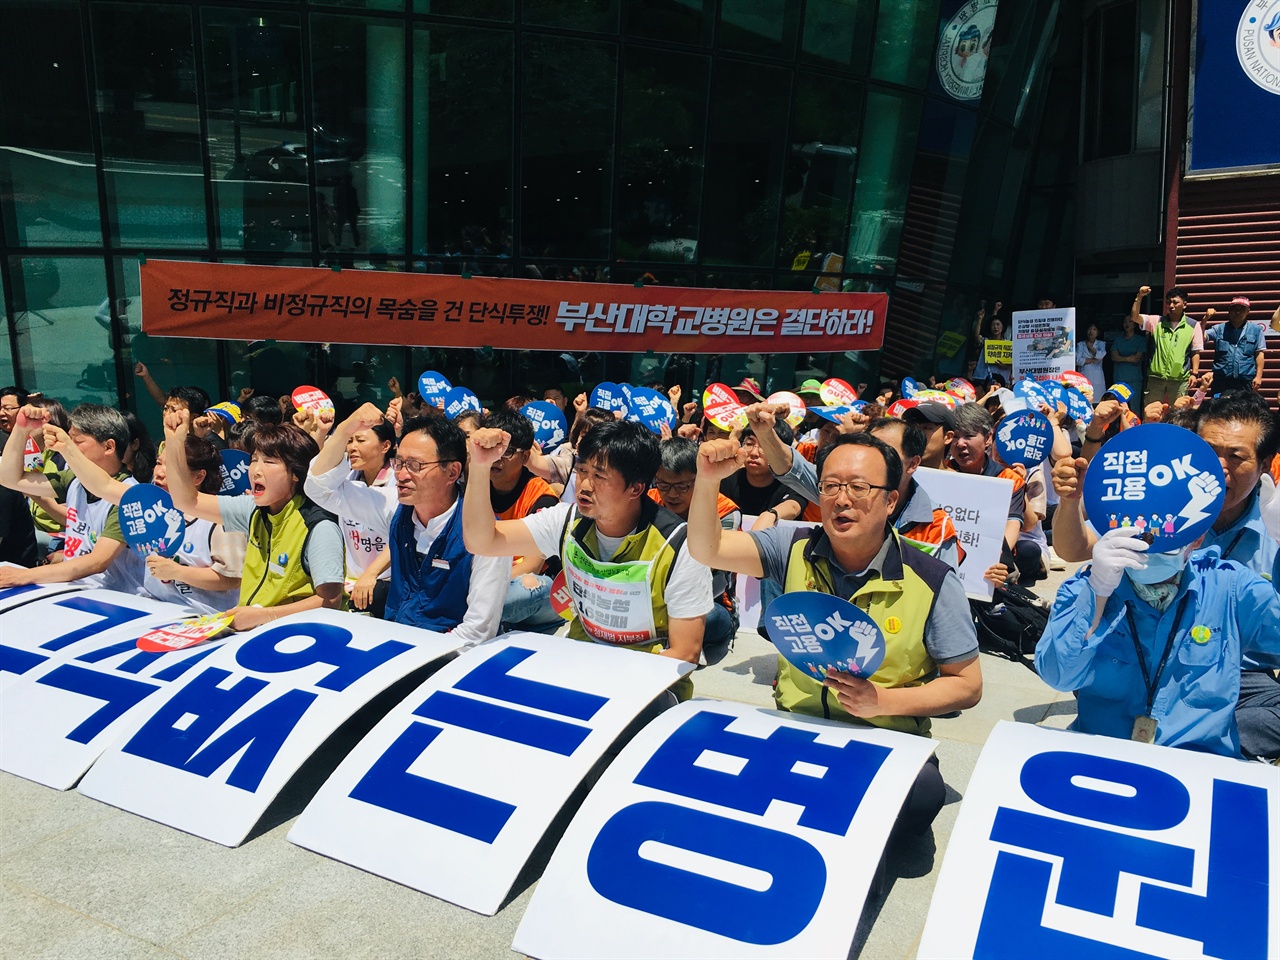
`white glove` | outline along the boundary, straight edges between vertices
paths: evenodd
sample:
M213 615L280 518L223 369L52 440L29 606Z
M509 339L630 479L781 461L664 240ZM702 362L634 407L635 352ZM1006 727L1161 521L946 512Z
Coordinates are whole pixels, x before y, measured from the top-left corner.
M1280 540L1280 493L1269 473L1264 472L1260 477L1258 504L1268 533L1273 539Z
M1103 599L1110 596L1118 586L1126 569L1143 569L1147 564L1147 559L1144 555L1149 547L1135 527L1120 527L1109 531L1097 541L1093 549L1089 578L1090 585L1098 598Z

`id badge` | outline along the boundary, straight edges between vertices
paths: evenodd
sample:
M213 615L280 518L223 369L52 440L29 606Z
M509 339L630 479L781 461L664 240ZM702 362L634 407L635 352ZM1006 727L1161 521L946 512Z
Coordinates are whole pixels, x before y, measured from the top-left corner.
M1143 743L1153 744L1156 737L1158 726L1157 722L1154 718L1147 716L1138 716L1135 720L1131 735L1131 740Z

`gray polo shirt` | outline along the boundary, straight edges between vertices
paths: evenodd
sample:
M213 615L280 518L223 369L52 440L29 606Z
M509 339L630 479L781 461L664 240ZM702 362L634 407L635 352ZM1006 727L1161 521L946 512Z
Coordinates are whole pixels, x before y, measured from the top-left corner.
M930 656L939 665L964 662L977 656L978 648L975 624L963 586L954 570L949 567L935 596L933 607L926 621L923 642ZM903 577L903 561L897 539L887 534L879 552L864 571L847 572L832 553L831 545L825 533L821 533L812 554L827 561L833 576L836 595L848 599L872 578ZM765 577L784 585L788 561L796 533L792 528L771 527L765 530L750 532L759 553ZM942 561L920 554L921 560L946 566Z

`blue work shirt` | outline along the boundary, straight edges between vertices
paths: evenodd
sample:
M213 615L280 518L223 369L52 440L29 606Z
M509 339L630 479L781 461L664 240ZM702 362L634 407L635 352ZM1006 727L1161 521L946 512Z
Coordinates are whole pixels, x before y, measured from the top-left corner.
M1184 569L1178 593L1163 613L1137 597L1127 576L1106 602L1097 631L1086 639L1097 606L1087 567L1071 578L1059 589L1048 626L1036 649L1035 664L1041 679L1059 691L1078 691L1078 714L1075 730L1129 740L1136 717L1147 715L1147 692L1134 638L1141 646L1150 675L1154 677L1171 633L1174 637L1171 654L1159 679L1150 714L1158 723L1155 743L1237 757L1241 754L1234 712L1239 695L1242 651L1250 652L1258 662L1280 665L1280 597L1268 582L1235 562L1220 560L1217 548L1196 551ZM1132 612L1132 627L1125 608Z
M1280 546L1269 534L1262 516L1259 501L1259 489L1256 485L1250 499L1248 509L1232 524L1219 533L1210 527L1204 536L1201 548L1216 546L1220 551L1221 559L1234 561L1266 579L1272 579L1272 572L1280 552ZM1244 670L1264 669L1246 654L1243 659Z
M1246 321L1239 329L1228 322L1209 328L1204 335L1205 346L1213 345L1216 350L1213 366L1214 374L1234 379L1251 378L1257 373L1256 354L1265 350L1266 329L1258 323Z

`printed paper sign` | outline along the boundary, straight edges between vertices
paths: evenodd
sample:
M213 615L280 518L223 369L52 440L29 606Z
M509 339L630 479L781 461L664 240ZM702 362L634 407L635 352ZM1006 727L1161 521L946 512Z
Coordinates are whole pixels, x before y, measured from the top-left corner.
M348 718L398 679L457 649L459 642L432 632L329 610L317 610L285 617L221 645L174 689L168 690L138 730L114 743L83 779L78 790L92 798L230 847L240 844L299 767Z
M419 375L418 382L418 392L423 401L431 405L437 405L444 402L448 393L454 387L444 375L432 370L428 370Z
M563 551L564 569L576 616L589 636L599 642L620 645L634 645L656 639L649 577L651 568L650 562L617 562L596 560L590 556L570 537Z
M730 430L748 425L743 406L732 389L722 383L712 383L705 388L703 395L704 414L712 424L723 430Z
M787 391L779 391L770 395L766 402L773 404L785 404L790 408L785 421L793 428L797 427L804 419L806 414L806 404L798 395Z
M771 603L765 613L764 622L766 633L781 655L805 675L820 682L825 678L828 670L836 670L862 677L871 677L882 663L885 655L885 642L879 627L865 612L849 601L833 595L815 592L783 593Z
M1132 527L1147 536L1152 552L1168 552L1198 539L1218 517L1225 499L1225 480L1220 460L1209 445L1193 432L1170 424L1143 424L1120 432L1103 445L1091 462L1084 480L1083 497L1086 513L1094 528L1101 533L1120 527Z
M212 645L186 653L145 653L138 650L135 637L150 624L177 616L181 607L96 589L64 598L62 603L44 606L42 622L54 637L43 646L26 651L32 664L0 695L0 769L63 791L73 786L107 746L136 728L148 716L161 690L178 681L216 647ZM0 628L6 635L22 626L15 620L21 610L0 614Z
M589 400L590 406L615 412L628 412L629 408L626 396L618 384L608 381L599 383L592 391Z
M497 912L527 860L573 791L632 720L693 666L689 663L530 634L510 634L471 650L436 673L381 721L341 763L288 834L291 842L486 915Z
M1093 406L1081 391L1073 387L1068 387L1066 393L1066 403L1069 416L1077 422L1087 426L1093 421Z
M552 450L563 442L567 434L567 424L565 416L558 406L548 401L536 401L527 404L520 409L520 414L530 421L534 428L535 441L543 451Z
M295 408L300 411L311 411L318 414L322 411L331 411L335 409L332 401L325 392L313 386L304 385L296 388L291 395L292 402Z
M984 343L984 359L987 364L993 366L1008 367L1012 365L1013 346L1012 341L987 339Z
M639 387L630 388L628 402L629 406L627 419L644 424L653 433L660 434L662 424L674 431L678 421L676 412L666 396L651 388Z
M23 461L23 472L40 472L44 464L44 456L33 435L28 435L24 448Z
M901 381L900 388L901 397L904 399L912 399L919 390L921 389L917 381L910 377L906 377Z
M561 618L571 622L575 615L572 602L572 593L566 582L564 571L561 569L554 579L550 591L550 602L553 609Z
M1069 387L1073 387L1080 391L1086 398L1091 400L1093 397L1093 386L1091 381L1085 375L1074 370L1067 370L1062 373L1059 379L1063 384Z
M1013 313L1013 375L1019 378L1028 376L1041 380L1060 377L1063 372L1075 369L1075 308L1056 308L1047 310L1017 311Z
M183 649L202 643L229 632L234 618L231 613L216 613L181 620L151 629L139 636L136 644L139 650L162 653Z
M946 510L957 529L959 541L966 553L958 571L967 596L972 599L991 600L993 585L984 578L985 571L1000 560L1005 528L1014 487L1013 481L1005 478L968 475L959 472L920 468L913 477L926 491L936 506Z
M938 879L918 953L920 960L966 957L1160 957L1263 958L1280 956L1279 880L1280 780L1273 767L1204 753L1001 721L988 739L967 788Z
M470 390L464 387L459 386L451 388L444 396L444 414L450 419L454 419L467 410L482 411L482 406L478 397Z
M644 727L609 766L558 844L517 932L512 949L534 957L847 958L870 883L897 813L934 744L928 739L874 728L836 723L734 703L693 700L666 711Z
M122 495L119 505L119 518L122 532L128 545L144 556L154 555L172 557L181 549L186 529L186 523L182 512L175 507L168 492L150 483L140 483L132 486Z
M886 414L890 417L895 417L900 418L906 410L910 409L919 405L920 401L913 399L900 399L891 404L887 409Z
M819 392L820 397L824 405L833 406L848 405L858 400L858 393L849 383L839 378L830 378L822 383Z
M247 493L250 487L248 475L249 455L244 451L228 449L220 452L222 462L221 473L222 481L218 494L228 496L235 496Z
M996 428L995 447L1001 461L1010 465L1021 464L1029 468L1036 466L1045 460L1051 450L1054 439L1054 429L1048 418L1037 411L1026 410L1004 417Z

